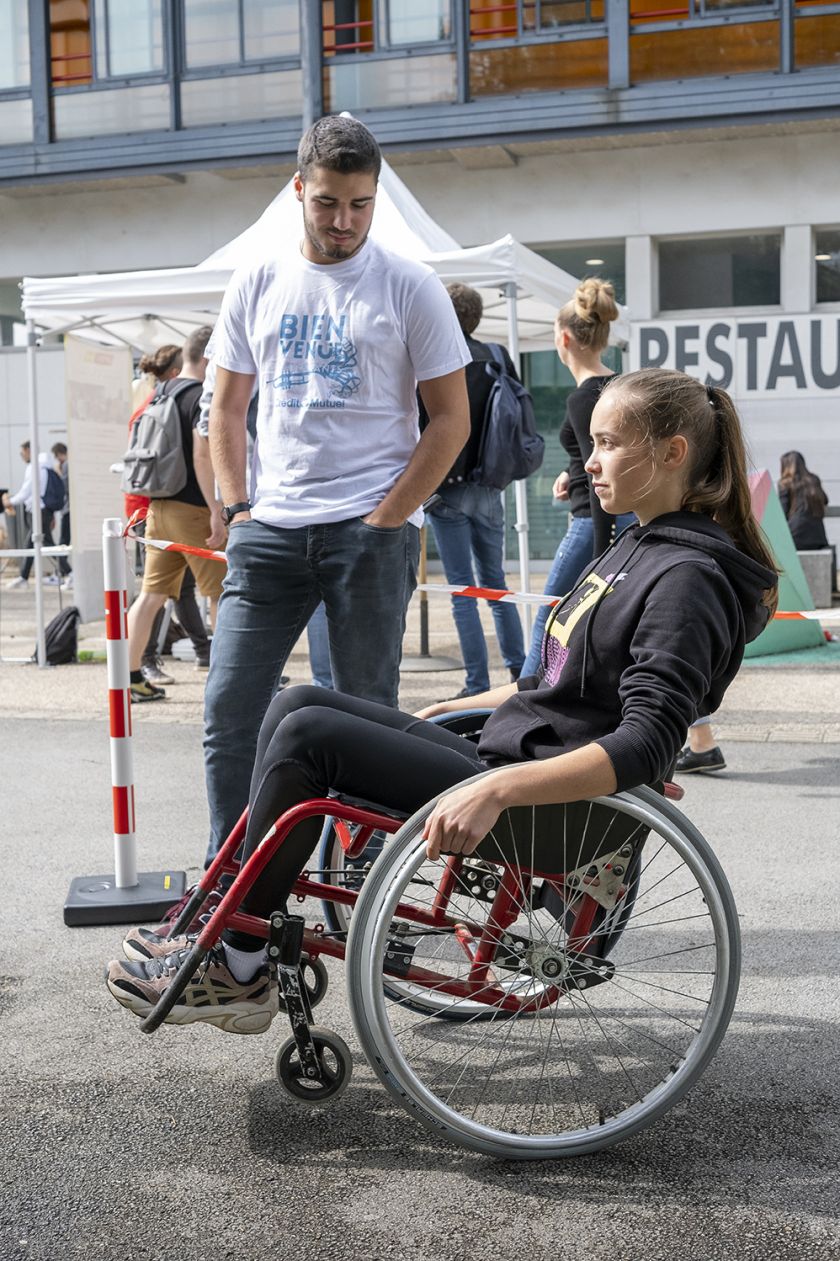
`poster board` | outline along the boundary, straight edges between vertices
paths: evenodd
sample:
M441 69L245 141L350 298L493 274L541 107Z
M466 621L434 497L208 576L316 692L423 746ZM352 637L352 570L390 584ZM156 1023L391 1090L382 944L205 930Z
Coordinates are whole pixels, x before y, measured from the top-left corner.
M129 347L107 347L69 336L65 340L65 384L74 583L74 603L78 606L83 622L103 618L102 525L103 519L123 517L123 500L117 475L109 471L114 463L121 462L127 446L128 420L132 410L131 398L132 356Z

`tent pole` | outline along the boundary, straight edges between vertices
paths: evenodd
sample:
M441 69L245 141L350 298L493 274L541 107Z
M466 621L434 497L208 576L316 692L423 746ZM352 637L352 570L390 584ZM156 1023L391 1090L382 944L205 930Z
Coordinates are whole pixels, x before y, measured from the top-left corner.
M516 509L515 529L518 540L520 583L522 592L530 592L529 530L526 481L519 480L513 483ZM521 360L519 350L517 301L516 283L510 282L504 286L507 304L509 352L513 362L521 378ZM532 607L526 604L519 607L527 641L529 639L532 625Z
M32 495L32 544L35 553L34 562L36 617L36 655L39 668L47 668L44 617L43 566L42 550L43 540L43 526L40 490L39 431L37 397L36 357L37 337L34 320L29 319L26 323L26 349L30 419L30 471Z

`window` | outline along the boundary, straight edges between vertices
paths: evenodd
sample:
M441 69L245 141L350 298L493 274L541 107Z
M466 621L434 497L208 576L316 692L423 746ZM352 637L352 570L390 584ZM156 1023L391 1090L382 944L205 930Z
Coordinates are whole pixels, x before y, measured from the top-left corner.
M0 0L0 90L27 87L29 83L29 47L27 6L18 0Z
M299 52L299 0L184 0L184 17L187 67L191 68L225 65L297 56Z
M815 235L816 295L816 302L840 302L840 229L818 230Z
M576 278L594 276L613 282L617 301L623 305L626 301L625 243L621 241L612 243L592 242L574 245L531 246L537 253Z
M780 301L780 277L781 235L768 233L747 235L659 241L659 307L661 311L778 305Z
M410 0L323 0L322 9L325 103L325 112L404 106L419 103L454 101L456 95L457 69L454 50L451 0L427 0L422 5Z
M85 86L97 81L163 72L164 64L161 0L50 0L49 16L50 26L52 83L56 89Z
M388 37L390 46L411 45L433 42L451 38L451 17L449 0L433 0L423 5L418 5L415 0L390 0L388 7Z
M126 77L151 72L162 72L164 68L162 26L160 0L95 0L96 78Z

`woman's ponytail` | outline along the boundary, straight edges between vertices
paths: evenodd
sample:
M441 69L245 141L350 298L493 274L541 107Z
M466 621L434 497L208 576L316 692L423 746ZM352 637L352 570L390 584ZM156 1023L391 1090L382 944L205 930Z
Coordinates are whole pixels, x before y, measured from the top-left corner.
M747 469L747 455L740 419L730 396L724 389L706 386L707 404L713 416L715 428L714 454L709 462L701 461L683 503L685 509L705 512L713 517L726 531L740 550L774 572L778 572L775 560L753 513ZM778 602L777 587L765 591L764 603L774 613Z
M739 417L729 394L720 387L707 386L682 372L668 369L644 369L616 378L603 391L620 398L622 408L651 445L678 434L686 436L691 443L692 463L687 475L687 487L682 503L683 510L705 513L721 525L741 551L773 572L778 572L774 558L764 535L753 515L747 468L747 454ZM774 612L777 604L776 585L764 592L763 603Z

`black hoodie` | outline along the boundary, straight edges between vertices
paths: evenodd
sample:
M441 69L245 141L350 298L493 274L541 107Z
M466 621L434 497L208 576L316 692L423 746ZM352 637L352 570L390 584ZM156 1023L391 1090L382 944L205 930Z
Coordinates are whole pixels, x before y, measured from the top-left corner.
M490 764L554 756L594 741L605 749L614 767L619 790L663 781L670 773L689 726L698 716L714 713L741 663L745 643L755 638L767 623L768 611L761 601L763 591L776 585L776 574L738 551L724 530L707 516L689 511L664 514L646 525L629 527L592 565L550 615L543 645L543 668L538 676L519 680L518 692L495 711L485 726L478 752Z

